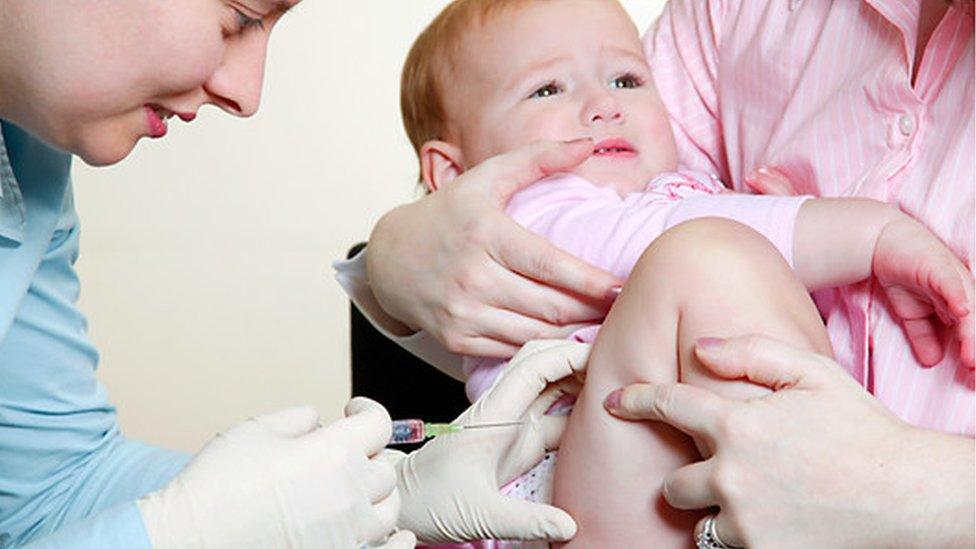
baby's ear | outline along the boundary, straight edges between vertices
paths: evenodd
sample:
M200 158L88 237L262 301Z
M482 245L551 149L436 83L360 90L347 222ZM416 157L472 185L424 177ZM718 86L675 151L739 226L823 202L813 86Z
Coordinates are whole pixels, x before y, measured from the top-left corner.
M451 182L464 171L460 148L444 141L433 140L425 143L422 147L420 153L421 174L424 184L429 192L434 192Z

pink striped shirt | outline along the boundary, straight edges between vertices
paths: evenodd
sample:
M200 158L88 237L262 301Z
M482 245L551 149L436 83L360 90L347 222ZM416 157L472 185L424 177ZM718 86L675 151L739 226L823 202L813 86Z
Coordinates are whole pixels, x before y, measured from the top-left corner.
M925 223L972 269L974 258L974 77L973 16L953 6L933 32L923 55L914 86L911 80L920 0L838 0L830 3L821 0L671 1L644 40L658 89L671 115L682 168L710 172L736 189L745 192L744 177L760 166L773 166L788 175L800 193L821 196L862 196L890 202ZM956 348L936 367L923 368L916 362L900 325L890 315L883 293L869 281L859 285L826 291L817 295L838 360L862 384L901 418L914 425L973 436L974 430L974 375L960 365Z

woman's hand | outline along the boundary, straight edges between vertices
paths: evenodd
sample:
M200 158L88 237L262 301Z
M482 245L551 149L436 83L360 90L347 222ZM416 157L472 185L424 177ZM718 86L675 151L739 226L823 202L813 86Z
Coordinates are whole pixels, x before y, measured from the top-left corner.
M576 524L568 514L556 507L506 497L498 491L501 487L538 463L547 451L557 447L568 418L564 416L544 416L545 411L563 395L577 393L580 386L577 377L585 367L590 345L561 340L529 342L511 361L507 369L481 398L453 422L460 425L522 420L522 426L471 430L440 436L409 455L390 456L396 463L399 491L402 501L399 525L415 533L420 541L427 544L454 543L483 539L567 540L575 534Z
M666 478L663 490L667 502L679 509L720 508L716 520L717 535L727 544L750 547L845 547L916 546L937 547L972 546L974 530L973 440L915 428L903 423L867 393L831 359L764 338L755 336L720 340L702 340L695 352L701 361L716 374L727 379L745 378L776 392L744 402L728 401L708 391L686 385L632 385L609 396L605 405L620 418L663 421L699 440L711 451L712 458L679 469Z
M390 416L380 404L365 398L355 398L346 405L344 418L323 427L319 425L319 414L311 407L294 408L250 419L215 437L167 486L140 499L138 506L149 537L156 549L176 547L315 547L346 548L371 543L388 549L414 547L415 538L409 531L393 532L401 505L393 468L378 454L391 437Z
M369 240L367 267L370 286L383 310L413 331L424 329L453 352L472 355L510 357L530 339L563 337L585 323L603 317L612 301L612 288L621 284L615 277L558 249L540 237L519 226L505 214L504 208L513 193L551 174L570 170L592 155L592 140L569 142L539 142L483 162L437 192L387 213L377 224Z

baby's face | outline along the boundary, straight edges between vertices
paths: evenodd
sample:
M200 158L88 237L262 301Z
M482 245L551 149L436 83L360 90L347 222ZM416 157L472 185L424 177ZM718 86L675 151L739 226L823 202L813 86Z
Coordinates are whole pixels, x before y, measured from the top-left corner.
M465 167L470 167L486 159L540 139L567 140L588 137L595 141L594 155L573 172L595 184L610 187L622 193L640 190L655 174L675 169L676 153L667 113L653 84L636 28L618 3L607 0L548 0L530 2L492 17L484 28L470 32L460 55L455 82L449 82L445 93L450 123L450 139L460 147Z

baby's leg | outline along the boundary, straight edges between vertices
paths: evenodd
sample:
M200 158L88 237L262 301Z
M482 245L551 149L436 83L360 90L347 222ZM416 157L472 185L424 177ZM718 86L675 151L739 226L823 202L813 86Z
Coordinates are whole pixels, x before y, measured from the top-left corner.
M701 513L677 511L666 505L659 490L665 475L698 457L691 439L664 424L620 421L609 416L601 402L613 389L634 382L673 382L677 380L705 387L727 397L743 399L762 394L767 390L741 381L724 381L710 375L692 354L698 337L726 337L751 333L765 334L804 348L830 355L830 345L815 306L778 252L765 238L741 224L721 219L702 219L678 225L657 239L643 255L603 326L593 348L584 389L576 405L559 452L554 489L554 503L568 511L579 523L579 532L571 544L581 547L686 547L691 544L692 530Z

